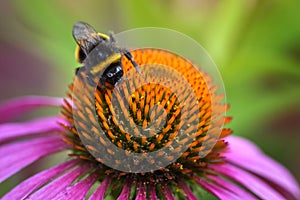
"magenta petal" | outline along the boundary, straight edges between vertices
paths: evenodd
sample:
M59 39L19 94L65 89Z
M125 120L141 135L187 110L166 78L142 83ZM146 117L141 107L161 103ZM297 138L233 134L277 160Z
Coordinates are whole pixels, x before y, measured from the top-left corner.
M244 186L249 190L254 193L258 196L263 199L270 199L274 200L281 199L279 200L284 199L284 197L280 195L277 191L265 182L256 176L248 172L238 168L229 164L225 164L221 165L211 166L215 171L220 173L228 177Z
M130 180L128 179L126 180L120 195L119 196L117 200L128 200L130 195L130 192L132 184Z
M164 195L164 196L166 199L167 200L175 200L175 197L174 197L172 192L170 188L166 185L164 186L162 186L162 191Z
M179 188L180 188L184 191L185 195L188 200L197 200L197 198L193 193L185 182L184 180L180 180L178 183Z
M139 183L138 192L136 198L136 200L145 200L147 199L146 194L146 188L143 182L142 181Z
M262 152L261 152L259 148L249 141L245 139L238 137L232 137L232 136L227 139L230 145L230 151L225 154L227 160L252 172L268 180L274 184L278 186L283 190L294 196L295 199L300 199L300 191L298 183L296 181L288 171L288 170L278 163L267 156Z
M148 185L148 189L147 187L149 195L149 200L157 200L158 199L156 194L156 190L154 186L155 185Z
M66 143L60 140L62 138L54 137L43 137L39 138L7 144L0 147L0 182L1 182L15 173L37 160L47 155L51 154L60 150L66 147Z
M203 188L214 195L220 199L229 200L241 200L241 198L237 196L237 195L232 192L225 189L224 188L217 185L214 185L200 178L197 181Z
M14 188L2 198L2 200L21 199L26 199L24 198L40 187L53 179L68 170L73 167L80 162L78 161L80 160L74 159L61 164L47 170L41 172L31 177L24 181Z
M107 177L107 178L103 180L101 184L91 196L89 199L90 200L103 200L105 195L105 193L107 190L110 184L112 179L111 177Z
M42 118L28 122L18 123L8 123L0 125L0 142L3 142L12 139L24 136L26 136L38 134L52 131L56 131L63 130L62 126L58 124L58 121L61 120L60 118L55 116L56 117L48 117Z
M83 180L79 182L78 182L72 186L67 187L64 191L61 192L53 198L51 199L54 200L72 200L85 199L86 196L91 187L99 177L97 173L92 173L94 174L90 174L88 177Z
M62 176L53 181L36 192L29 196L29 199L52 199L59 193L64 190L75 180L79 177L85 174L91 168L86 165L82 166L79 166L71 171L66 173Z
M53 106L57 107L63 105L63 99L61 98L48 97L38 96L27 96L23 97L10 100L1 104L0 107L0 123L6 122L14 118L18 117L26 112L30 111L37 108L47 106Z
M208 175L208 178L211 180L220 187L224 187L223 188L228 190L237 195L240 199L254 200L258 199L255 197L249 192L238 186L227 180L225 180L222 178L218 176Z

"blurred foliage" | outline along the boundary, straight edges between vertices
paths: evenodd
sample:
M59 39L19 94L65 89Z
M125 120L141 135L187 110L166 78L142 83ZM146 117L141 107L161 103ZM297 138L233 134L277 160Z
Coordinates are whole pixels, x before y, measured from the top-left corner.
M300 117L299 113L300 105L300 0L226 0L222 1L212 0L155 0L151 1L141 0L129 0L125 1L117 0L106 1L90 0L86 1L56 0L49 1L31 0L15 0L8 3L9 10L2 12L1 26L7 31L2 31L1 37L19 45L25 45L31 51L47 60L58 73L55 79L53 88L64 87L71 81L72 71L77 66L73 55L75 44L71 35L72 24L76 21L86 21L104 33L112 29L115 33L125 30L138 27L153 26L163 27L177 30L195 39L207 50L221 71L227 94L227 101L232 106L228 114L235 118L230 125L236 134L252 138L269 153L297 172L300 161L297 154L300 150L296 141L300 139L299 132ZM296 125L277 130L276 126L272 126L272 122L285 123L290 120L294 120ZM284 121L281 116L290 116ZM298 179L300 174L298 170Z

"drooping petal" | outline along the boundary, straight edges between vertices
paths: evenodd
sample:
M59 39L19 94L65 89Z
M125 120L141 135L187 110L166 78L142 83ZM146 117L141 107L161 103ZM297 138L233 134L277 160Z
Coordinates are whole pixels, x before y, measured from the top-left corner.
M125 182L125 183L121 192L117 200L122 200L129 199L131 187L132 185L132 183L128 178Z
M143 182L140 182L138 189L138 194L137 192L136 200L145 200L147 199L146 194L146 188Z
M258 199L252 195L249 191L247 191L240 187L227 180L225 180L221 177L218 176L208 175L208 178L218 185L219 187L223 187L223 188L228 190L237 195L240 199L254 200Z
M166 185L165 185L163 186L162 187L162 191L164 195L164 196L166 199L167 200L175 200L175 198L173 194L172 193L171 189Z
M148 190L149 196L149 200L157 200L156 190L154 185L150 184L150 186L149 184L147 188Z
M68 187L53 198L51 199L56 200L72 200L85 199L86 196L91 187L99 177L97 173L93 173L88 176L88 177L73 185Z
M28 165L41 158L63 149L66 147L66 143L65 143L58 137L43 137L37 138L31 140L23 141L16 142L3 145L0 148L0 182L6 179Z
M248 172L229 164L225 164L221 165L218 165L212 166L212 169L227 177L228 177L244 186L251 191L261 198L264 199L280 200L285 199L284 197L273 188L261 179L258 177Z
M82 165L84 166L79 166L71 171L66 173L62 176L56 179L36 192L29 196L29 199L52 199L59 193L64 190L75 180L79 177L83 175L89 170L91 169L91 167L86 165Z
M14 188L3 197L2 196L2 200L21 199L23 199L31 193L36 190L40 187L52 180L56 177L62 174L66 171L67 171L79 163L79 160L75 159L74 159L64 163L51 168L47 170L41 172L31 177L24 181Z
M105 193L107 190L110 184L112 179L111 177L108 177L104 179L101 184L91 196L89 199L90 200L103 200L105 195Z
M17 123L7 123L0 125L0 143L5 142L5 141L17 138L24 136L34 135L37 134L44 133L52 131L56 131L63 130L62 126L58 125L58 121L61 120L59 117L55 116L51 117L40 118L29 122Z
M199 178L197 181L203 188L214 195L220 199L229 200L227 199L234 200L240 200L240 197L239 197L235 194L232 192L225 189L224 188L217 185L214 185L208 182L203 179Z
M27 96L23 97L10 100L1 104L0 107L0 123L6 122L11 120L12 119L20 116L26 112L31 111L31 110L46 106L52 106L57 107L63 105L63 98L48 97L38 96Z
M234 137L232 136L227 139L230 145L230 150L225 155L226 159L231 162L252 172L268 180L279 187L283 193L287 192L295 198L300 200L300 192L299 185L293 177L288 171L288 170L278 163L272 159L261 152L259 148L249 141L245 139L238 137Z
M180 180L178 183L179 188L180 188L184 191L185 195L188 200L197 200L197 198L193 193L185 182L184 180Z

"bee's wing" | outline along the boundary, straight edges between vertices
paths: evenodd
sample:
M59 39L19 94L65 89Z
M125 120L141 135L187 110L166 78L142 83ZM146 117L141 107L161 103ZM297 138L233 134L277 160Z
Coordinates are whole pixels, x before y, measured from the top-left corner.
M96 31L92 26L84 22L76 22L73 27L72 33L74 38L77 43L82 49L85 53L89 52L93 47L97 45L97 44L101 39L101 38Z

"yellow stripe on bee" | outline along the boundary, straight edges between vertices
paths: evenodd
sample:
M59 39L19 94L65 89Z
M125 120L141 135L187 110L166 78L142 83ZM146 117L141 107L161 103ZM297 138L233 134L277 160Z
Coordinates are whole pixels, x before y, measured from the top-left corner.
M75 51L75 58L77 62L81 63L81 61L79 57L80 46L78 45L77 44Z
M77 45L75 51L75 58L77 62L82 63L82 60L80 60L79 53L81 49L79 45ZM110 37L109 36L102 33L96 33L98 34L93 35L95 34L91 34L91 37L94 37L99 36L105 40L110 40Z
M102 33L98 33L96 34L103 38L107 40L109 40L111 38L107 35Z
M121 55L120 53L116 53L110 56L104 61L100 63L93 67L93 69L91 71L92 74L94 74L98 73L105 67L112 63L119 61L121 59Z

